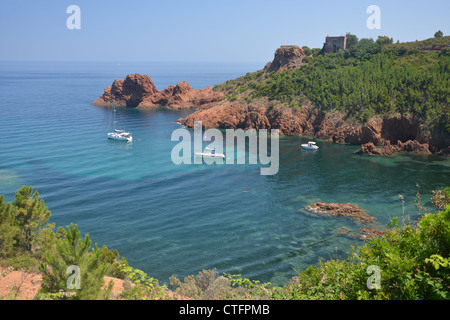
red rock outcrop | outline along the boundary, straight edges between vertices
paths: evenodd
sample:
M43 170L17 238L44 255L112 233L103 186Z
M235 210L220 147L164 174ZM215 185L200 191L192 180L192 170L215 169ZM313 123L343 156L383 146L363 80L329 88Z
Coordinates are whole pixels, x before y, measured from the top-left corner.
M295 135L305 133L305 127L309 127L309 121L313 115L307 113L311 110L309 106L304 106L303 112L290 108L268 108L264 106L252 105L240 105L236 103L225 102L214 106L208 109L197 111L186 117L176 121L187 127L193 127L195 121L203 121L206 114L209 127L224 129L230 128L233 129L279 129L281 135Z
M397 116L386 118L383 121L381 130L381 134L385 140L389 140L391 143L395 143L399 141L405 142L409 140L417 140L423 142L424 139L422 130L419 122L410 119L400 115Z
M296 45L291 45L289 46L282 46L276 50L274 58L272 62L266 66L265 71L269 72L273 72L281 70L287 70L296 69L300 67L300 66L304 64L302 61L305 56L304 50Z
M362 154L369 155L380 155L381 153L381 152L372 142L368 142L368 143L361 145L361 149L355 151L355 154L362 155Z
M399 152L410 152L421 153L430 154L429 148L427 143L421 143L416 140L409 140L404 143L399 140L397 143L396 148Z
M300 108L276 107L270 108L264 105L240 105L236 103L223 102L208 109L197 111L186 117L177 121L187 127L193 127L194 121L202 121L207 114L208 126L218 128L265 129L279 129L281 135L311 135L325 140L343 143L359 144L370 139L365 126L358 127L348 124L337 114L331 114L324 115L307 103ZM372 128L371 124L366 126Z
M376 155L391 155L397 152L409 152L429 154L431 153L426 143L422 144L415 140L409 140L404 143L399 140L396 145L391 145L390 141L386 140L384 147L378 149L372 142L367 143L362 145L360 149L355 152L355 154Z
M319 202L306 207L309 211L320 215L341 216L349 217L357 220L363 222L374 222L375 220L374 218L367 214L368 213L358 206L354 204L348 203L333 203Z
M207 107L212 103L218 102L224 98L222 93L213 91L211 87L200 89L194 89L186 82L182 82L170 86L159 92L148 75L133 74L128 76L123 80L116 79L111 86L104 89L104 93L95 101L91 104L99 106L113 105L143 108L155 108L160 107L175 108L184 108Z
M234 103L230 103L225 106L223 105L217 105L210 108L197 111L185 118L176 121L188 127L194 128L194 121L204 121L206 114L207 118L207 124L209 128L230 129L236 129L240 128L245 129L268 129L271 127L269 121L264 113L264 108L250 105L240 106Z
M381 140L376 141L372 140L368 143L362 144L361 149L355 152L357 154L380 155L391 155L396 152L409 152L429 154L431 149L436 153L440 152L445 153L445 139L444 142L439 139L427 139L423 133L422 127L419 122L399 115L383 119L381 125L381 129L378 129ZM376 148L375 145L379 145L383 143L385 145L381 148Z
M437 154L443 156L450 156L450 146L448 147L447 147L438 151Z
M132 74L127 76L124 80L115 79L112 85L104 89L104 94L91 104L96 105L110 105L115 104L119 106L129 106L133 107L138 105L142 101L159 92L148 75Z

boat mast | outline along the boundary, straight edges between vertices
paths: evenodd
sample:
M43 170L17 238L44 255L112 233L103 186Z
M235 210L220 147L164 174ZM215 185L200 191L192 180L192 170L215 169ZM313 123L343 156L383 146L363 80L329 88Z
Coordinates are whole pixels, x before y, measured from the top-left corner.
M207 119L207 115L205 112L204 128L204 134L203 141L211 141L211 138L207 136L207 132L206 134L207 129L207 125L206 123Z
M116 129L116 107L115 92L113 95L113 121L114 133Z

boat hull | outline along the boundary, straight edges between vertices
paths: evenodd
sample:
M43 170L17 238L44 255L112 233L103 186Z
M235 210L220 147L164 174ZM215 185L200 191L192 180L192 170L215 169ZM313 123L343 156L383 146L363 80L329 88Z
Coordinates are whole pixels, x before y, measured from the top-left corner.
M109 139L123 141L132 141L132 137L130 136L125 136L121 134L113 133L108 133L107 136Z
M317 150L320 148L316 146L302 145L303 150L304 149L311 150Z
M225 158L225 155L223 154L219 154L203 153L195 153L195 156L206 158Z

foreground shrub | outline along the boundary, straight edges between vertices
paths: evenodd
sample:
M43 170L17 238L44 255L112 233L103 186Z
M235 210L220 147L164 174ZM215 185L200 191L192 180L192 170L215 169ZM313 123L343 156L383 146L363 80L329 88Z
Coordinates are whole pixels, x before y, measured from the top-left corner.
M3 260L3 262L16 268L23 268L27 269L38 266L39 262L42 258L46 247L50 245L55 239L53 230L54 224L48 223L51 213L46 206L43 199L39 199L39 193L31 187L23 186L15 194L15 200L11 203L5 203L3 195L0 195L0 256Z
M63 237L57 240L55 247L48 250L45 261L41 263L39 268L42 274L42 280L40 293L54 293L65 292L62 298L66 299L87 300L92 300L109 299L112 288L112 281L106 288L104 278L107 273L109 265L102 262L101 257L100 250L97 245L90 251L92 241L87 233L83 239L77 225L71 224L64 233Z
M167 299L168 297L167 286L160 286L158 280L152 277L149 277L144 271L130 267L125 259L120 260L115 262L114 266L121 274L123 279L127 280L124 285L125 291L123 294L123 298L131 300L148 300Z

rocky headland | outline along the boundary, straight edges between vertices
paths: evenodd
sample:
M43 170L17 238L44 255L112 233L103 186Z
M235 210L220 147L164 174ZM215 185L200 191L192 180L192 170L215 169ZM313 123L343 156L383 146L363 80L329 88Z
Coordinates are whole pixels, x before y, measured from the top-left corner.
M250 102L236 97L230 98L230 93L223 89L209 87L201 89L194 89L186 82L180 82L159 92L148 75L130 74L123 80L116 79L112 84L104 89L104 93L92 104L98 106L114 105L141 108L161 108L182 109L191 108L195 109L189 116L176 120L185 127L193 127L195 121L203 121L207 116L209 128L231 129L278 129L281 135L307 135L323 140L342 144L361 145L361 149L355 152L356 154L379 155L390 155L397 152L415 152L429 154L450 155L450 138L439 129L433 128L425 130L422 120L398 114L386 116L374 116L363 124L350 121L341 113L335 110L325 113L308 101L297 107L293 108L279 102L266 99L257 99ZM273 61L267 64L261 72L267 73L298 69L305 64L303 59L306 55L303 49L297 46L282 46L276 51Z
M207 107L211 104L219 101L223 99L223 93L213 91L211 87L200 89L194 89L185 81L170 86L159 92L151 79L148 75L132 74L127 76L124 80L117 79L109 86L104 89L104 93L95 101L91 104L97 106L111 106L111 105L142 108L158 108L162 107L174 109L195 108Z

